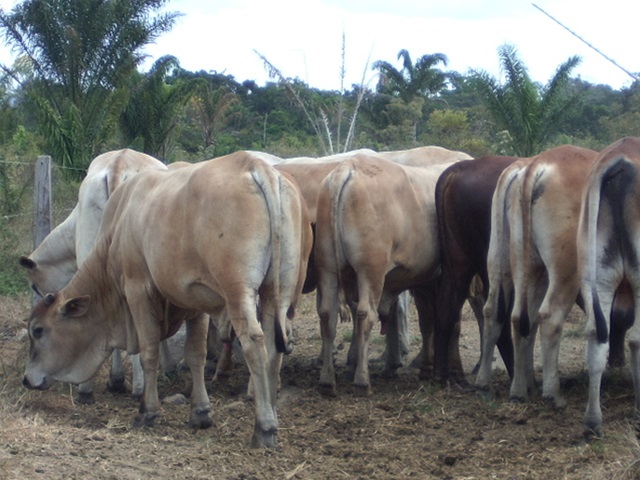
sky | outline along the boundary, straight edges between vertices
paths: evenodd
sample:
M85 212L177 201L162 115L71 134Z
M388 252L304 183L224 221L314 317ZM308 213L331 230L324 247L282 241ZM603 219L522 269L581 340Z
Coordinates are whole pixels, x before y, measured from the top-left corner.
M464 73L480 69L502 80L497 49L506 43L514 45L533 80L546 84L561 63L575 54L583 58L581 64L573 70L573 75L593 84L606 84L616 89L628 86L633 82L630 76L547 16L553 17L626 70L635 73L640 72L639 41L637 35L637 21L640 5L626 0L609 0L605 2L587 2L581 0L469 0L235 0L172 0L164 10L182 13L172 30L144 50L149 56L142 69L148 69L155 60L168 53L177 57L182 67L190 71L202 70L232 75L237 81L254 80L261 86L270 78L256 51L263 55L288 78L298 78L312 87L327 90L340 90L343 40L344 35L345 88L362 83L374 89L377 75L370 67L375 61L384 60L401 69L397 52L406 48L414 62L424 54L443 53L448 57L448 65L440 68ZM9 10L16 1L0 0L0 6ZM6 52L0 52L0 60L5 61Z

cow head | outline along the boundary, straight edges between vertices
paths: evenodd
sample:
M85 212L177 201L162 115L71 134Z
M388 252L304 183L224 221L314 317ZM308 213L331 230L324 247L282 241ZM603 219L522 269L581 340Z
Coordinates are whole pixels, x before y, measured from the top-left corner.
M19 265L26 269L31 288L36 293L41 296L46 292L53 292L61 290L71 279L77 270L77 265L75 259L65 261L61 261L51 264L47 262L38 262L32 258L22 255L19 259Z
M104 323L91 319L91 300L89 296L84 296L68 299L59 294L47 294L33 309L28 325L30 344L29 358L23 381L24 387L43 390L49 388L54 381L61 381L73 383L81 383L90 379L106 359L111 352L105 346L107 342L107 334Z

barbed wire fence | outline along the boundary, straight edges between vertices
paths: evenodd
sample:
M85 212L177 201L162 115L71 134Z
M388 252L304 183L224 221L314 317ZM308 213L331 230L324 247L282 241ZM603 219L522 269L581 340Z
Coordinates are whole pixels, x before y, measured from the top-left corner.
M47 233L68 216L77 202L77 194L80 182L68 180L69 176L64 170L80 170L75 168L62 167L49 160L47 167L47 188L36 187L37 178L36 169L46 156L28 158L0 158L0 295L11 295L29 291L25 273L17 261L21 255L28 255ZM38 217L38 208L46 208L49 225L43 228ZM39 197L48 203L47 207L38 207Z

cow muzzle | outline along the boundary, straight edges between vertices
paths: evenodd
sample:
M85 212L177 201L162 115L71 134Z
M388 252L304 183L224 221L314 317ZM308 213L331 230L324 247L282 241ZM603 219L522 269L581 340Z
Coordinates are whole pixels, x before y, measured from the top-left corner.
M41 382L37 384L31 381L27 375L25 375L22 382L23 386L27 388L27 389L36 390L44 390L48 389L51 385L50 384L47 380L46 378L43 378Z

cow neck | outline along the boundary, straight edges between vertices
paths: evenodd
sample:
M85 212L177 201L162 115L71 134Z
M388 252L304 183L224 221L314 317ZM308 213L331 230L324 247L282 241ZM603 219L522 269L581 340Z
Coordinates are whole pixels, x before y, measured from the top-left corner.
M37 264L42 265L47 264L58 265L62 263L67 263L72 264L74 269L76 268L75 227L76 229L77 206L68 217L49 234L31 254L30 256Z
M89 316L96 325L104 325L108 332L108 345L112 348L126 348L126 326L122 320L124 316L129 316L125 298L122 292L119 278L110 278L108 264L108 242L103 242L95 245L90 254L69 283L61 292L66 300L87 295L91 298Z

